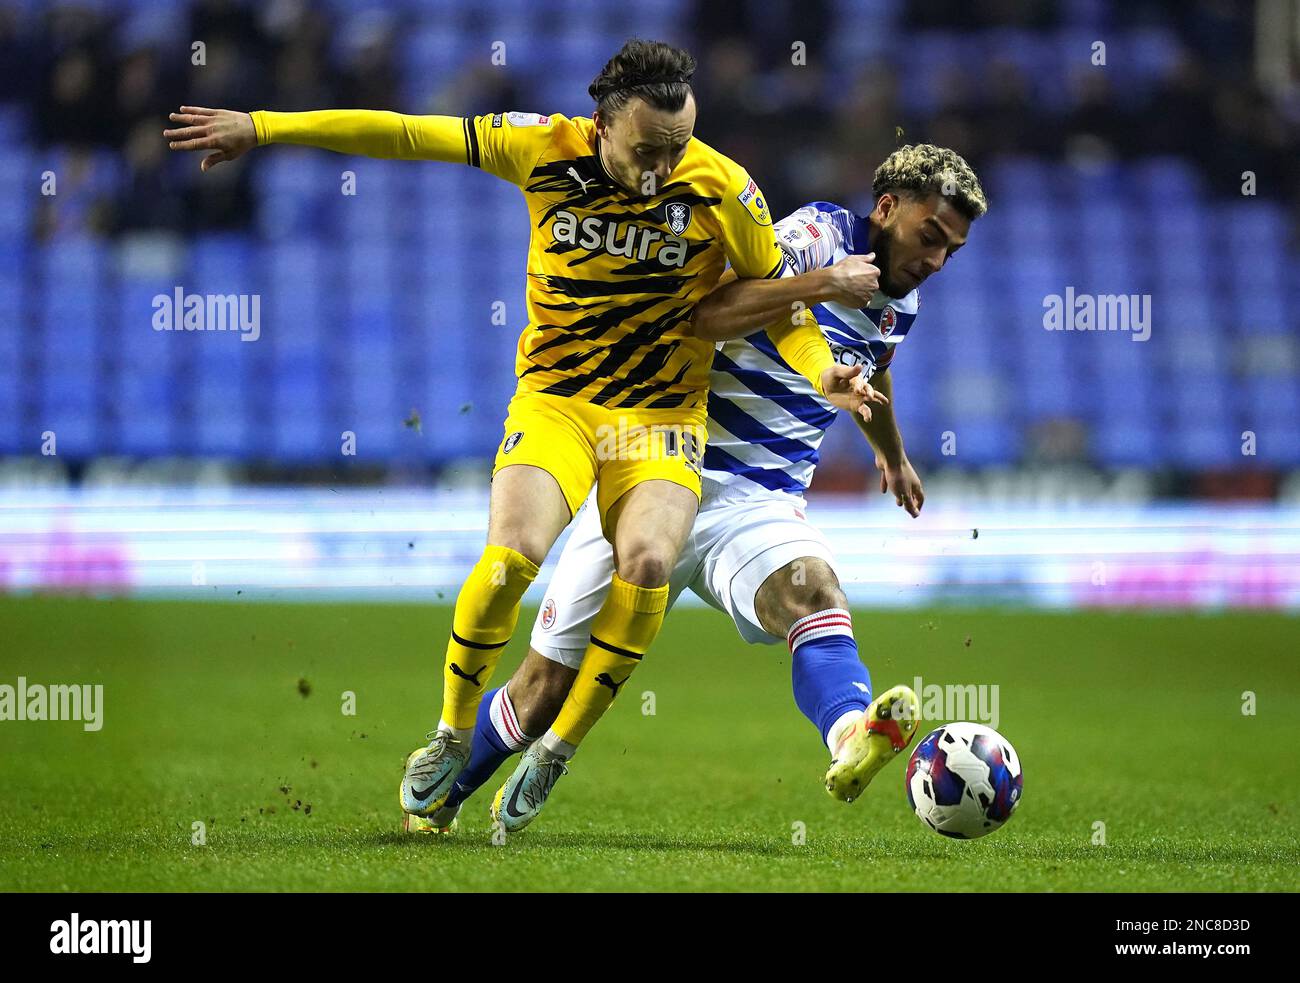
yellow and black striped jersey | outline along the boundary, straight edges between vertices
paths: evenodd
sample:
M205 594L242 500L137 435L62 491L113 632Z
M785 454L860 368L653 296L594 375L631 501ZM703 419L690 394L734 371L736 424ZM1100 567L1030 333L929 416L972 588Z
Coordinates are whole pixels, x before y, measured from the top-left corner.
M545 392L614 407L670 408L704 406L714 345L690 335L692 308L714 287L728 260L741 278L779 277L785 264L775 240L769 211L760 189L738 164L694 138L677 168L654 195L640 196L617 185L602 167L592 120L522 113L503 113L464 120L467 161L515 184L523 190L532 223L526 301L529 322L519 340L516 362L520 392Z
M703 408L714 346L691 335L692 308L713 289L728 260L740 278L775 278L784 271L784 255L777 245L768 207L757 185L738 164L694 138L667 183L649 197L622 188L603 170L593 121L513 112L467 118L436 115L416 116L369 110L329 110L289 113L262 110L251 113L258 144L294 143L377 157L469 163L514 183L523 191L532 223L525 295L529 322L519 341L516 361L520 392L545 392L612 407ZM814 320L767 327L779 350L815 384L833 358Z

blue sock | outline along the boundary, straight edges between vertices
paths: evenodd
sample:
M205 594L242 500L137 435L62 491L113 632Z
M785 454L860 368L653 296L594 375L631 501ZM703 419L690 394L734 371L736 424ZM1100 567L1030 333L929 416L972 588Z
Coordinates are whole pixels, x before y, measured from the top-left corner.
M872 698L869 672L860 659L848 612L842 609L830 609L801 618L792 625L788 636L792 653L792 678L795 701L800 710L818 729L824 741L828 738L830 728L841 715L854 709L865 710Z
M529 743L520 730L503 686L484 694L478 709L470 759L451 790L446 805L454 807L467 799L493 776L502 763ZM502 693L502 699L498 700L497 693Z

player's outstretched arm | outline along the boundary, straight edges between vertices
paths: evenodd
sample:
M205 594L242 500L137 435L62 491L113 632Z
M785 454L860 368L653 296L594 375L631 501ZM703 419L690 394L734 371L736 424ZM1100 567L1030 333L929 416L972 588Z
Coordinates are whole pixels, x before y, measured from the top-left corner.
M856 421L875 452L875 465L881 473L880 488L882 494L893 492L897 504L915 518L924 504L924 491L918 475L905 454L902 437L897 424L893 402L892 379L889 369L885 368L875 373L871 379L873 388L887 397L887 401L869 418L856 417Z
M849 256L835 264L797 275L770 279L739 279L731 269L725 272L714 289L696 308L693 315L693 329L696 337L715 342L731 340L788 320L792 312L824 302L832 302L859 308L867 305L878 288L879 269L873 265L874 254Z
M171 150L207 152L200 165L204 171L221 162L233 160L255 147L276 142L316 147L342 153L389 159L423 160L468 163L469 150L465 119L447 116L413 116L384 111L356 110L327 110L293 113L258 111L251 113L201 107L183 106L169 117L176 126L163 132Z
M867 423L872 419L872 404L886 404L888 398L873 388L862 374L861 367L836 363L827 343L823 329L807 309L801 309L784 323L769 327L766 332L784 362L810 381L815 390L836 407L849 412Z

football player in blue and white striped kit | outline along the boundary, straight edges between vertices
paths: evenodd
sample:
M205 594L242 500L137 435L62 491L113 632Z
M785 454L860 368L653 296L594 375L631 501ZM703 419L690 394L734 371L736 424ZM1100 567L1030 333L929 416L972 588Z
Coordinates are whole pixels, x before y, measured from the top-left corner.
M836 410L782 359L761 329L791 314L777 281L737 280L728 273L695 313L695 333L706 338L752 323L756 333L719 345L712 367L701 510L670 582L669 605L687 588L729 615L746 642L789 643L795 703L816 727L832 755L825 786L836 799L853 801L882 767L908 745L919 724L918 700L907 686L896 686L872 700L870 676L860 656L829 543L806 518L804 494L812 479L822 437ZM874 257L879 288L866 309L823 303L811 310L838 361L861 365L871 387L888 399L892 392L888 366L917 316L919 285L965 243L971 223L988 208L979 180L964 159L949 149L919 144L895 150L873 175L874 209L865 217L829 202L812 202L777 223L774 230L793 276L814 276L851 256ZM441 811L409 828L438 832L449 831L464 800L512 754L525 749L551 724L581 664L615 561L595 510L587 507L577 521L552 578L533 631L530 652L508 684L484 695L471 759ZM924 503L922 484L904 452L892 404L872 402L869 414L854 417L874 451L882 488L915 517ZM493 800L492 817L509 832L523 827L535 811L522 804L545 799L551 767L529 767L530 749ZM605 682L617 695L622 679Z

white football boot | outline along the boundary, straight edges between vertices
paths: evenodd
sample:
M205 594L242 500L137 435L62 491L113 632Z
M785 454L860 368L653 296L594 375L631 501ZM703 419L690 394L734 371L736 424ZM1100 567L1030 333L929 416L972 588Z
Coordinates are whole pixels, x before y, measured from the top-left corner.
M399 790L399 801L404 812L413 815L427 817L443 806L455 781L471 757L469 742L456 739L449 731L437 730L425 736L431 739L427 747L418 748L408 756L404 775Z
M540 741L535 741L523 754L515 770L497 792L490 808L492 820L508 833L519 832L538 815L558 778L567 772L566 759L545 749Z

